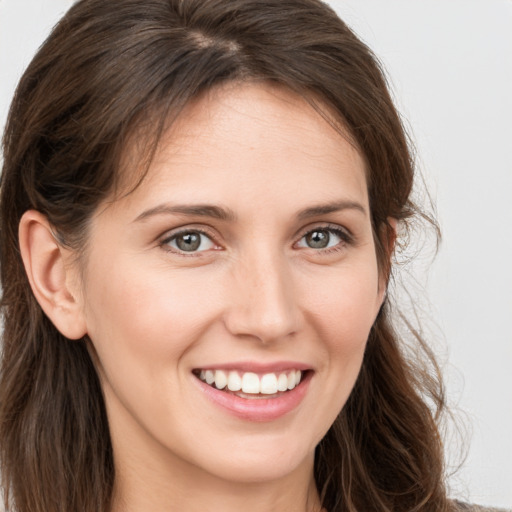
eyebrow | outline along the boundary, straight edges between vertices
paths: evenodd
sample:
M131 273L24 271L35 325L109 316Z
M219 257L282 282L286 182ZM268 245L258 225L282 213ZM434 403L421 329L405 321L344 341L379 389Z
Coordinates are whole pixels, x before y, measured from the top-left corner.
M364 206L358 202L354 201L343 200L339 201L336 201L307 208L298 213L298 220L303 220L318 216L345 210L355 210L360 212L366 215L366 210Z
M135 218L133 222L140 222L157 215L179 215L205 217L216 219L229 222L234 222L237 218L236 214L231 209L215 205L206 204L176 205L164 203L144 211ZM366 215L366 208L361 204L354 201L341 200L325 204L316 205L302 210L298 213L297 218L301 220L349 209L359 211Z
M214 205L203 204L181 205L174 205L165 203L144 211L139 216L135 218L134 222L143 221L150 217L157 215L166 215L164 214L206 217L213 218L220 220L232 222L236 220L236 215L232 210Z

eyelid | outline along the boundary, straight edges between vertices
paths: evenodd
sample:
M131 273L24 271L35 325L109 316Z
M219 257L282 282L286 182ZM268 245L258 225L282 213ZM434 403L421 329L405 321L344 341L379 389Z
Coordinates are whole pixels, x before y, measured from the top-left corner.
M178 255L188 257L201 255L212 250L219 250L223 248L221 244L217 241L218 237L209 226L184 225L166 231L157 239L158 245L167 251ZM311 224L301 229L295 237L296 240L293 245L295 246L308 234L317 230L326 230L334 233L341 238L341 242L333 247L321 249L305 248L303 249L310 249L318 253L325 253L337 249L340 245L344 246L349 245L354 243L354 237L349 229L341 225L327 222L326 223L318 222L320 223ZM181 234L189 233L190 232L195 232L205 236L216 246L213 249L187 252L176 249L169 246L169 242Z
M319 254L324 254L338 250L349 245L353 245L355 241L353 235L349 229L338 224L326 223L315 223L317 224L309 225L301 230L294 245L295 246L309 234L318 230L325 230L333 233L341 239L341 242L332 247L328 247L320 249L316 249L308 247L299 247L299 249L311 250Z
M168 252L182 256L189 257L202 255L204 253L213 250L218 250L223 247L217 241L217 237L208 229L203 226L199 227L192 225L187 225L168 230L162 235L158 237L158 245ZM198 233L207 237L215 246L213 249L201 251L192 251L188 253L172 247L168 243L180 235L192 232Z
M297 239L301 239L308 234L316 230L322 230L322 229L335 232L340 233L347 242L348 243L354 240L354 236L351 231L347 228L339 224L332 223L326 222L325 223L319 222L307 226L298 231L297 236L296 234Z

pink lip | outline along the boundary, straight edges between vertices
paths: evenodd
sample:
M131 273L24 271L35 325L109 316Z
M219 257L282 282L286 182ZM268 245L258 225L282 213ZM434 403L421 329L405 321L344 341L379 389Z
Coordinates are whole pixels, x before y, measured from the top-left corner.
M285 392L276 398L262 399L245 399L224 391L219 390L194 377L194 380L208 399L229 413L237 417L248 421L259 422L266 422L275 420L285 415L295 409L301 402L306 395L313 372L307 372L300 384L292 390ZM227 368L224 364L221 368ZM254 372L255 367L251 366ZM240 369L239 364L236 368Z
M270 373L285 372L291 370L299 370L303 371L311 369L311 365L308 365L292 361L280 361L275 363L247 362L238 362L217 364L204 366L197 369L224 370L239 370L243 372L251 372L259 374Z

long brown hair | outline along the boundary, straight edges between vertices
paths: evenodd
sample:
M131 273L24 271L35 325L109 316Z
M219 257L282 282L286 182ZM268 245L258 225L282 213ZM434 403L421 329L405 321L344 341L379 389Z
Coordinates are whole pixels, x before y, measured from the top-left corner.
M410 199L414 176L413 160L403 126L391 100L382 70L371 52L326 5L317 0L83 0L76 3L55 28L24 74L12 104L3 141L4 161L0 201L2 309L4 328L0 383L0 444L1 476L6 508L21 512L110 511L115 471L107 418L100 383L87 349L87 341L66 340L44 315L32 293L20 258L17 229L22 213L31 208L46 214L60 242L78 251L87 243L88 222L97 207L116 188L120 161L135 133L144 134L149 156L159 137L187 102L205 90L227 81L273 81L301 95L317 108L336 115L366 159L372 221L381 271L388 272L390 216L405 225L419 214ZM380 312L369 337L361 372L351 396L316 451L315 476L324 507L330 512L381 511L447 511L449 507L444 485L443 455L437 420L444 407L443 388L434 359L418 335L417 341L425 357L407 357L401 338L394 330L388 297Z

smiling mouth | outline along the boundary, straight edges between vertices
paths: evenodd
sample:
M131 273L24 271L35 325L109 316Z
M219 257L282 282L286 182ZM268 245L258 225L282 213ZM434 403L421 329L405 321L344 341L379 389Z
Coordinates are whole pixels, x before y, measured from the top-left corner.
M199 369L193 371L194 375L203 382L214 388L243 398L252 399L263 399L276 398L293 389L300 384L306 372L295 369L290 369L286 371L260 374L252 372L244 372L235 370L209 369Z

